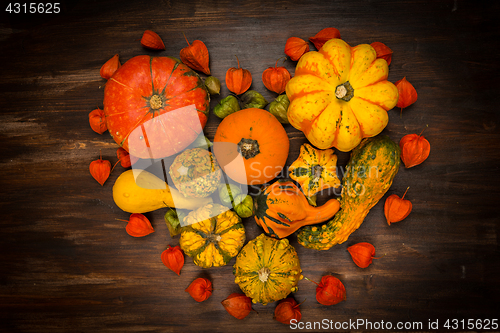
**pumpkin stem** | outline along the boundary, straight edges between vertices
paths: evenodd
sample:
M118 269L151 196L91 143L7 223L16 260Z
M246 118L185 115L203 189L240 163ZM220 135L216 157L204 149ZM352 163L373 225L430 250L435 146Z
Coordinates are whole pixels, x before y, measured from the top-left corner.
M263 282L266 282L268 278L271 271L270 270L268 267L262 267L258 272L259 280Z
M237 56L235 54L236 59L237 57L238 69L240 68L239 60Z
M323 168L321 165L317 164L315 165L313 165L311 169L313 177L313 182L318 182L321 176L323 169Z
M245 159L249 159L254 157L258 154L260 153L258 141L251 139L242 138L238 144L238 151Z
M213 243L217 243L221 241L221 236L218 234L212 234L207 237L208 241L212 242Z
M163 102L160 96L156 94L150 98L149 102L151 109L156 110L162 107L163 106Z
M337 86L335 92L335 96L339 99L341 99L347 102L354 96L354 90L353 88L347 80L346 82Z

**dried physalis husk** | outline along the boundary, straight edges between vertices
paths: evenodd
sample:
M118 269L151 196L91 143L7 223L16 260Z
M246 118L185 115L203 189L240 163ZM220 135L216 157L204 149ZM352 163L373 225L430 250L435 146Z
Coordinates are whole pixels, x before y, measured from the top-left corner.
M198 71L202 72L207 75L210 75L209 60L209 54L208 50L206 46L202 41L198 40L194 41L190 44L186 36L184 36L188 45L188 46L180 50L180 58L182 62L191 68Z
M285 45L285 53L290 59L294 61L298 61L302 55L309 51L309 47L308 43L304 40L300 38L296 37L289 37Z
M375 49L377 58L381 58L385 60L389 66L391 64L393 51L383 43L379 42L375 42L371 44L370 45Z
M317 285L316 292L316 298L319 303L325 305L333 305L345 300L346 298L346 293L345 288L341 281L337 278L333 276L329 275L324 275L319 284L307 278L304 279L311 281Z
M430 153L430 144L426 138L421 135L413 134L408 134L403 137L400 141L399 146L401 150L401 158L406 168L410 168L420 164L425 161L428 157Z
M154 230L150 222L143 214L138 213L134 213L130 215L128 223L126 227L126 231L130 236L137 237L143 237L150 234L154 232Z
M225 79L226 85L229 91L233 92L234 94L239 95L243 93L249 89L252 83L252 76L250 72L246 69L240 67L239 59L236 56L238 63L238 68L231 67L227 70Z
M395 84L398 90L399 95L396 107L403 109L409 106L417 101L418 95L416 90L412 84L404 78L396 82Z
M300 308L300 304L297 303L293 297L289 297L280 301L276 307L274 313L274 319L286 325L290 325L292 320L295 322L299 322L302 317Z
M105 182L108 178L111 172L111 165L110 161L102 159L101 155L100 158L91 162L89 168L91 174L94 179L96 180L103 186Z
M105 115L103 110L99 108L95 109L89 113L89 123L92 130L99 134L100 134L104 133L107 129L107 125L105 119Z
M211 296L212 292L212 285L211 281L205 278L197 278L184 290L189 293L194 300L198 302L202 302L209 298Z
M325 28L318 32L314 37L310 37L309 40L313 43L317 50L320 50L323 45L329 40L335 38L341 39L339 38L341 38L339 30L335 28L331 27L327 28Z
M119 55L117 54L111 58L101 67L100 72L101 77L107 80L116 72L117 69L121 67L121 64L119 60Z
M375 254L375 247L371 244L367 242L362 242L351 246L347 248L347 249L356 265L362 268L365 268L369 266L374 258Z
M166 250L163 251L161 255L161 259L165 266L167 267L178 275L180 275L180 272L183 266L185 261L183 252L179 245L172 247L168 245Z
M241 320L245 318L251 311L255 311L252 308L252 303L251 299L244 294L240 293L232 293L225 299L221 303L224 307L227 312L234 317Z
M384 214L389 225L393 223L401 221L409 215L412 210L412 203L408 200L404 198L408 190L408 187L407 189L401 198L395 194L390 195L386 200L384 206Z
M129 152L124 149L125 148L119 147L117 150L117 157L119 160L123 168L127 168L131 167L132 164Z
M278 58L274 67L270 67L265 70L262 75L262 81L265 87L271 91L276 92L274 93L280 94L284 92L287 84L291 80L291 75L287 69L282 66L278 67L277 64L279 60Z
M153 50L165 50L165 46L160 36L156 33L150 30L146 30L143 35L141 39L141 45L146 48Z

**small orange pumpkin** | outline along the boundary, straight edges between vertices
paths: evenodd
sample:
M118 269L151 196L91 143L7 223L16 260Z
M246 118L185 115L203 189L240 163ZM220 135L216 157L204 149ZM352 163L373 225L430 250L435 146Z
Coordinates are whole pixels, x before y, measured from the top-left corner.
M256 108L247 108L233 113L225 117L219 125L214 137L213 152L221 168L231 179L241 184L258 185L263 184L275 178L282 171L287 159L289 150L289 140L286 132L281 123L272 114L265 110Z

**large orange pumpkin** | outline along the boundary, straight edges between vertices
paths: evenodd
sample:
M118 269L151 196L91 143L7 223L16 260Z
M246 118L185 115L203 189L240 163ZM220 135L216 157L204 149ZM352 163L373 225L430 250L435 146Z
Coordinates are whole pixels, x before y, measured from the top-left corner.
M289 140L286 132L281 123L272 114L265 110L254 108L247 108L226 116L218 126L214 139L213 151L219 164L225 173L233 180L242 184L256 185L263 184L275 178L282 171L287 159L289 148Z
M106 84L104 95L104 110L108 129L115 141L132 155L141 158L161 158L170 156L183 150L201 133L206 123L209 110L210 97L200 77L193 71L185 65L169 57L153 57L145 55L140 55L132 58L122 65L113 75Z

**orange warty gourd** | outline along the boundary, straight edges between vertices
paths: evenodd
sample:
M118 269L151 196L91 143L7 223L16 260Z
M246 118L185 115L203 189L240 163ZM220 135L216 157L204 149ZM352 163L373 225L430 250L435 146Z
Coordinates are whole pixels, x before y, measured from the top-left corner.
M340 202L336 199L330 199L323 205L319 207L311 206L305 196L295 184L291 180L281 179L264 188L255 199L255 219L257 224L262 227L267 235L276 238L282 238L290 235L301 227L306 225L317 224L333 217L340 210Z
M385 128L388 122L388 116L387 111L395 107L398 100L398 90L394 84L388 81L388 66L386 60L377 57L377 53L373 47L367 44L351 47L341 39L334 38L326 42L319 51L309 51L301 57L297 64L294 76L287 85L286 93L290 101L287 116L291 125L304 132L310 143L320 149L335 147L339 150L346 152L351 150L359 144L363 138L376 136Z
M233 180L242 184L256 185L263 184L275 178L282 171L287 159L289 148L289 140L286 132L281 123L272 114L265 110L254 108L247 108L226 116L218 126L214 139L213 152L221 168Z

